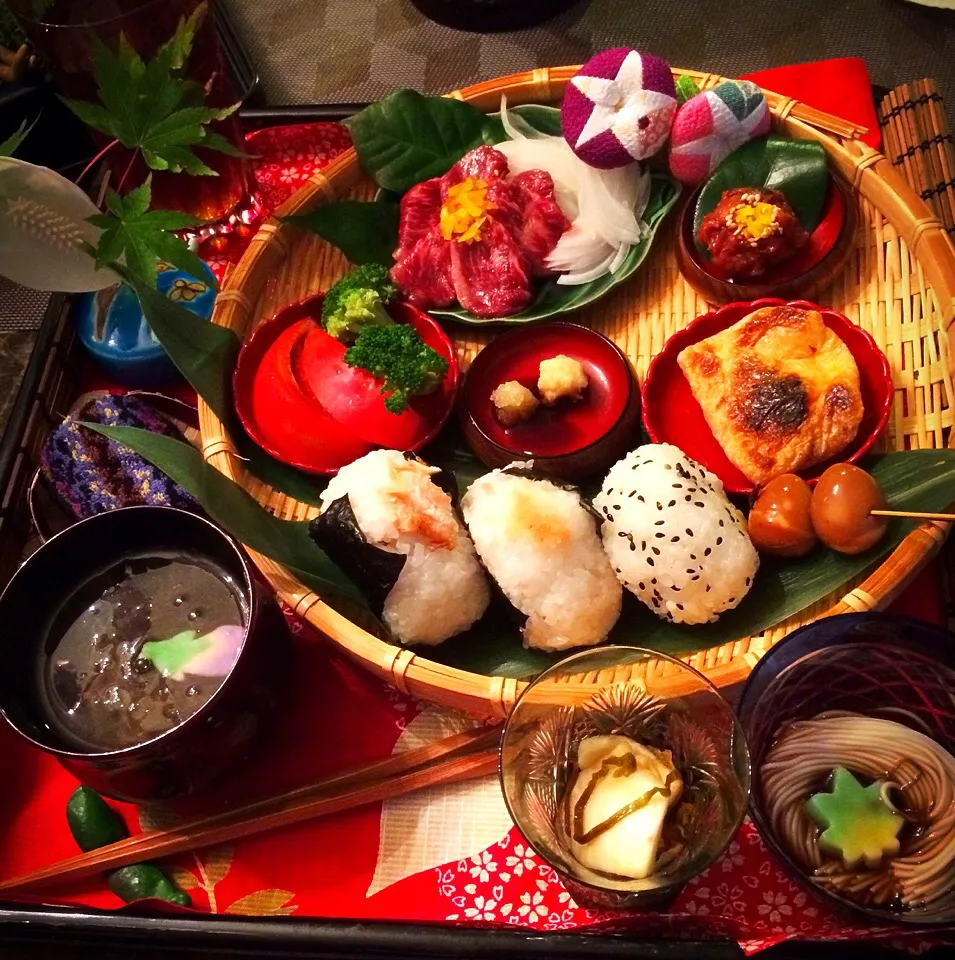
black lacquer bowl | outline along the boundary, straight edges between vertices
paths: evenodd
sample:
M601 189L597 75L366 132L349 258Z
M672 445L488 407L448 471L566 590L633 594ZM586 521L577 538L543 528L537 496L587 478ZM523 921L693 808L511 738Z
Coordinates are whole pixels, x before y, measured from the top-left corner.
M95 515L55 535L24 563L0 596L0 663L0 712L15 731L38 748L56 757L78 780L111 797L134 802L156 801L201 791L249 753L278 704L278 691L288 666L289 640L286 623L273 597L252 576L251 565L235 541L209 521L191 513L163 506L137 506ZM204 558L231 575L241 594L248 614L245 635L237 661L214 694L187 720L154 738L127 748L84 753L62 742L52 730L43 713L38 688L38 663L52 614L92 575L127 556L166 552Z

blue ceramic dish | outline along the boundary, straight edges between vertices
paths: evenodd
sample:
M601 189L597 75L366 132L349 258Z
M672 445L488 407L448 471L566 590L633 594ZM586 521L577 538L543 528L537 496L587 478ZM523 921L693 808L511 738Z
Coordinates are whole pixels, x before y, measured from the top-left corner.
M148 326L136 296L131 288L123 285L83 297L78 306L77 329L80 340L114 382L123 386L145 388L161 386L177 377L177 371L165 351ZM216 296L213 273L204 265L204 275L198 279L168 264L160 264L156 287L160 293L207 321L211 316Z

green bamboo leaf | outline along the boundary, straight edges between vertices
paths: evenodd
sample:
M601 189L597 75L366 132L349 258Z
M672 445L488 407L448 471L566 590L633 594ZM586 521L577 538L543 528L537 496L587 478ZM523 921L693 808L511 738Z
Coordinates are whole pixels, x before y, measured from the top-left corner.
M28 126L26 121L24 120L16 131L0 143L0 157L11 157L30 133L36 124L36 120Z
M240 346L239 340L232 331L202 319L145 284L121 264L115 264L115 270L136 292L145 317L155 335L179 371L225 426L248 470L261 480L299 501L314 505L319 503L319 494L324 484L318 480L274 459L258 447L245 433L234 411L232 397L231 380Z
M351 263L358 265L372 263L391 265L393 261L392 254L398 245L399 209L398 204L386 201L364 202L348 200L323 205L308 214L281 218L286 222L315 233L339 249Z
M307 521L289 521L275 517L258 504L246 491L205 462L198 450L182 441L134 427L114 427L84 422L82 425L128 447L147 460L192 494L211 518L249 548L287 567L308 586L324 597L333 594L365 608L367 604L362 595L352 583L310 538Z
M810 232L817 227L821 218L829 182L829 177L824 147L814 141L770 135L750 142L737 149L719 165L700 191L694 214L694 237L698 233L704 217L716 207L724 191L742 187L764 187L782 192L805 230Z
M822 548L799 560L763 559L753 589L736 609L725 614L714 624L681 626L660 619L627 592L623 612L608 642L647 647L674 655L688 654L759 633L814 604L882 561L919 523L897 519L890 524L884 539L867 553L850 557ZM471 630L425 652L429 659L473 673L523 678L533 676L565 655L523 649L518 626L507 609L496 605ZM893 509L933 512L947 509L955 496L955 451L951 450L895 452L871 459L864 465L880 483ZM436 461L457 456L453 448L439 451Z

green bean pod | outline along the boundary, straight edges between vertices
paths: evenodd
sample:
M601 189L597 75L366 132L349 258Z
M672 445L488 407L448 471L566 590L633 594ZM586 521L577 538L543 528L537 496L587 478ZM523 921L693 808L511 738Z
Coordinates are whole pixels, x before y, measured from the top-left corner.
M124 822L98 793L85 786L79 786L67 803L67 821L75 841L84 853L125 839L128 835ZM164 872L154 864L143 863L123 867L106 874L109 889L127 903L148 898L160 899L182 906L191 906L191 900L187 893L180 890Z

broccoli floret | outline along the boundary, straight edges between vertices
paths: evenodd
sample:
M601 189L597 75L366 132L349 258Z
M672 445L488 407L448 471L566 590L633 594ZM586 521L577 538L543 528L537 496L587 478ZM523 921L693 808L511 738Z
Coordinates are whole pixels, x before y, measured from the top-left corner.
M361 330L355 343L345 351L344 359L347 364L365 369L378 379L383 379L382 394L390 394L385 401L385 407L390 413L399 414L406 409L409 397L430 393L436 389L446 374L448 367L447 361L431 347L425 344L413 328L405 324L394 324L389 326L366 326Z
M366 264L355 269L333 285L326 294L322 311L322 322L328 334L346 343L354 342L361 330L370 325L389 325L394 322L385 309L385 305L397 294L397 287L390 281L387 267L379 264Z

